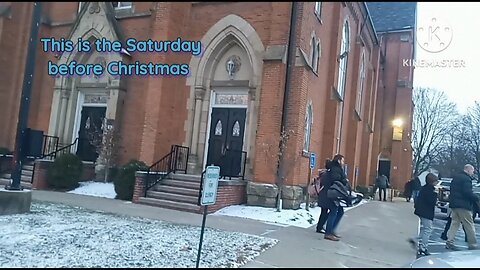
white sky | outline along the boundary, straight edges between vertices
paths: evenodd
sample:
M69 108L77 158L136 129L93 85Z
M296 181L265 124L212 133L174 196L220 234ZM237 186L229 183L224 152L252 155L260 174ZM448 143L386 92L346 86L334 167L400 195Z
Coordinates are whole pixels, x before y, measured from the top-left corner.
M478 35L480 11L480 3L438 3L418 2L418 26L424 26L429 24L424 21L433 17L438 18L438 22L449 24L452 32L452 37L450 45L444 50L440 52L432 53L425 50L416 43L417 56L417 60L465 60L465 67L416 67L414 74L414 87L431 87L445 92L451 100L455 102L461 112L465 112L467 107L473 105L474 101L480 101L480 90L476 79L480 79L480 50L477 49L480 44L480 36Z

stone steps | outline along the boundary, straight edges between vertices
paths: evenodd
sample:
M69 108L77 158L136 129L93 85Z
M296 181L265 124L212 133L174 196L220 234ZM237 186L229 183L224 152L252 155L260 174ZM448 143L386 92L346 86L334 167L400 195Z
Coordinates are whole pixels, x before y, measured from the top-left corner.
M201 176L196 175L176 174L171 173L167 178L162 180L147 192L147 197L142 197L139 199L139 203L170 209L198 213L202 209L197 205L199 192L200 188Z

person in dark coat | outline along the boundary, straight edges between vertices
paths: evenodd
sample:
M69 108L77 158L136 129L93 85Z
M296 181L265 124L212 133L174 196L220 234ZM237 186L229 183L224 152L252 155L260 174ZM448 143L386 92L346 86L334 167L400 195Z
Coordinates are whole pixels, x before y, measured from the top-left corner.
M348 182L343 168L344 162L344 156L337 154L333 159L328 165L327 168L328 170L325 179L324 187L320 193L318 202L320 207L324 208L328 208L330 211L328 215L327 224L324 238L330 240L335 241L339 241L339 235L335 233L335 229L336 229L344 213L343 207L338 199L334 199L328 198L328 191L332 186L337 185L343 187L348 187Z
M413 177L412 191L412 195L414 202L418 196L420 190L422 186L421 182L418 176L419 175L415 175L414 179Z
M316 228L316 232L319 233L325 234L325 231L324 226L327 221L329 212L329 208L320 206L320 204L319 199L321 195L320 193L323 191L324 184L321 180L321 187L322 189L320 192L318 196L318 201L317 199L318 204L321 208L321 212ZM331 161L327 159L325 165L325 169L319 170L319 174L320 180L325 179L326 173L328 169L329 165Z
M379 190L379 200L382 201L382 191L384 195L383 197L383 201L386 201L386 191L389 186L389 182L388 177L383 174L376 179L376 184Z
M412 189L413 183L413 179L412 179L405 183L404 188L404 196L407 202L410 202L412 195Z
M418 237L419 241L418 244L417 255L430 255L428 248L428 244L433 228L433 222L435 210L435 206L437 201L437 195L435 191L435 187L438 183L438 179L436 175L429 173L426 177L426 183L420 190L419 194L415 203L415 209L414 214L420 218L420 223L421 225Z
M447 234L446 248L453 250L459 250L454 244L456 235L461 223L464 227L467 236L468 246L469 249L477 249L476 243L477 244L473 219L473 205L479 203L479 197L475 195L472 188L472 184L474 169L472 165L468 164L464 166L464 171L454 176L450 186L449 203L449 207L451 208L452 212L451 216L452 220L451 226Z

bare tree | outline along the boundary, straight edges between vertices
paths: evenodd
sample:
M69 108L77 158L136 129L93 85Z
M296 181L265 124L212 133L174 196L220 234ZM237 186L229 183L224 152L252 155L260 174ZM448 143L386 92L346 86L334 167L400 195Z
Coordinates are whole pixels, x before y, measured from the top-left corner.
M102 126L100 129L94 125L94 131L88 134L89 140L91 144L95 147L96 151L99 155L97 162L100 166L104 168L104 182L107 182L109 179L109 170L117 165L118 154L118 150L120 147L120 135L116 128L113 124L113 120L105 118L103 120Z
M291 142L288 142L295 133L294 130L285 131L285 130L281 132L280 138L275 137L268 141L261 144L261 147L264 155L266 166L271 174L276 176L278 189L279 193L278 192L277 205L277 211L281 211L280 201L282 194L284 183L291 175L296 166L302 158L302 153L299 153L290 149L293 147ZM279 162L280 162L282 155L284 162L284 166L280 166ZM283 168L283 172L279 171Z
M413 132L413 162L414 174L418 175L432 167L436 160L439 159L442 153L442 144L448 137L455 119L458 115L455 104L448 100L447 96L442 92L431 88L418 88L414 90L413 99L415 107L414 111Z
M466 121L466 127L465 125L466 134L465 138L461 141L466 143L467 152L471 155L472 163L474 163L478 170L480 167L480 102L476 101L472 107L468 109L467 116L465 117Z

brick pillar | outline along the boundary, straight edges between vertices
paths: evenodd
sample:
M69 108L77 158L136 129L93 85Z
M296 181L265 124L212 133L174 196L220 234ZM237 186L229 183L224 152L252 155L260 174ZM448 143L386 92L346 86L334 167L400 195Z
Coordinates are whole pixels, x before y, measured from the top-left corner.
M133 195L132 200L133 203L138 203L139 198L145 196L145 185L147 174L147 172L141 171L137 171L135 174L135 182Z
M41 190L48 190L49 184L48 186L47 177L47 172L50 167L53 163L53 161L47 160L36 160L35 163L33 175L32 189Z

